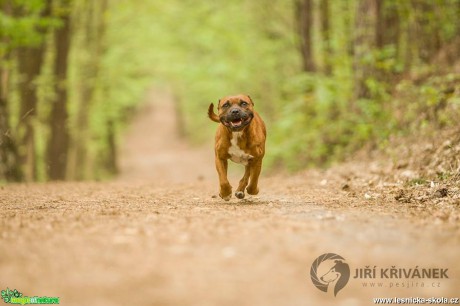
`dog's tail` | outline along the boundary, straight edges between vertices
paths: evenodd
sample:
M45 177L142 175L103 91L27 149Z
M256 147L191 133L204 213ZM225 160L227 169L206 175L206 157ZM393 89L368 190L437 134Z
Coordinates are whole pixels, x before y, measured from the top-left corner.
M208 109L208 116L212 121L220 123L218 122L220 122L219 118L217 114L216 115L214 111L214 107L213 103L211 103Z

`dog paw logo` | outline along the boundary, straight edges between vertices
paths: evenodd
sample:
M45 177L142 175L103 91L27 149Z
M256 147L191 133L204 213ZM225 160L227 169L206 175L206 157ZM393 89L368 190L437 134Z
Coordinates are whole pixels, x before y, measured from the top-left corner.
M344 258L339 255L332 253L327 253L316 258L311 267L310 272L311 279L313 283L318 289L327 293L333 292L335 297L339 291L345 287L348 282L350 275L350 269Z

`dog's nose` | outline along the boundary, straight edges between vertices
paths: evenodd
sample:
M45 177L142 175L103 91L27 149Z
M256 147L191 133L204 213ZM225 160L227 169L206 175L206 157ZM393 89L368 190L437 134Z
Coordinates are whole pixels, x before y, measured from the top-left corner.
M237 109L233 109L231 112L231 114L238 114L239 112L239 110Z

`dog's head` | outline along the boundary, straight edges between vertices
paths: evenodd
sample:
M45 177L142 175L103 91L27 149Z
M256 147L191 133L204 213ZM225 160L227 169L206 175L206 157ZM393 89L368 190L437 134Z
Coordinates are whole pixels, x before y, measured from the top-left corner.
M237 95L235 96L228 96L223 98L219 100L218 107L218 114L220 122L233 131L237 132L243 130L250 123L254 116L254 109L253 111L254 104L251 98L247 95Z

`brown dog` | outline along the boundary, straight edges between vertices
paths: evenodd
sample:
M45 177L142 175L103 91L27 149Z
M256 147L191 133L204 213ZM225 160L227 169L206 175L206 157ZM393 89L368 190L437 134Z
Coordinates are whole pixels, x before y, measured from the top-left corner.
M265 152L266 129L263 121L259 115L253 110L254 104L250 97L246 95L227 96L218 101L218 115L214 113L214 105L211 103L208 109L208 115L211 120L220 123L217 129L215 140L215 162L220 184L220 197L227 201L231 198L232 188L227 177L228 160L245 165L245 172L235 193L236 198L243 199L245 195L244 190L246 189L249 195L255 195L259 193L258 184L258 180L261 170L262 162Z

